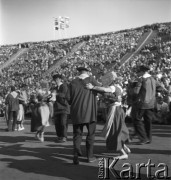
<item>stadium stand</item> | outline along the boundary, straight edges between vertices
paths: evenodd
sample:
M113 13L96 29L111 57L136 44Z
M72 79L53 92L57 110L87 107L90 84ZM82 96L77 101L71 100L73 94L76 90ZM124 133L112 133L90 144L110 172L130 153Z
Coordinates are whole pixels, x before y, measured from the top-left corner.
M73 38L54 41L30 42L26 43L27 46L23 45L20 50L18 45L6 45L0 47L0 75L1 96L5 97L9 86L15 82L15 86L19 88L21 84L25 83L28 87L28 95L31 95L40 85L42 79L50 82L51 78L51 73L60 73L64 75L68 81L75 77L77 74L76 68L79 66L86 65L92 69L92 74L99 79L107 72L112 71L116 71L117 73L122 79L121 85L125 88L128 82L136 78L135 73L136 68L138 65L145 64L150 66L152 74L171 93L171 36L171 23L156 23L158 24L148 25L134 29L129 29L116 32L112 32L88 36L84 36ZM169 105L171 100L170 94L164 95L163 96L165 102Z

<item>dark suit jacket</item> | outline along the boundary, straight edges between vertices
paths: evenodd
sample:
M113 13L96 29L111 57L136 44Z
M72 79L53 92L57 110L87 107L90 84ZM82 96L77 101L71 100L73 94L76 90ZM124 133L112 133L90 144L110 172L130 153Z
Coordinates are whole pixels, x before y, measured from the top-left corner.
M56 88L57 92L56 101L54 104L54 114L69 114L70 112L70 107L66 98L68 90L68 85L66 83L62 83L64 84L60 85L59 90L58 87Z
M71 107L71 119L73 124L81 124L93 122L97 120L97 97L96 99L97 94L95 91L86 89L85 86L86 84L90 83L96 86L99 86L99 84L94 78L90 76L91 77L87 77L84 79L77 78L72 81L69 86L68 97Z

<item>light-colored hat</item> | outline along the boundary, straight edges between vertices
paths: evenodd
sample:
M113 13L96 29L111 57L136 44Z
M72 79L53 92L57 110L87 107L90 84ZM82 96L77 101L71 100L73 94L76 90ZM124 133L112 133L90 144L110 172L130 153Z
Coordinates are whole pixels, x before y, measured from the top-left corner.
M101 76L101 78L103 86L107 86L111 84L117 77L117 74L113 71L111 72L106 73L102 78Z

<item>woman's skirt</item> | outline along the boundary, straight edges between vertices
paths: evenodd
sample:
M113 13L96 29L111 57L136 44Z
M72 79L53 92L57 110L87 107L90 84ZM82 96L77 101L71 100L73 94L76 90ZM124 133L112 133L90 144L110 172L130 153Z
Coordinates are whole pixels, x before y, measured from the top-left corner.
M31 132L35 132L36 131L42 126L46 127L51 125L52 124L51 121L49 106L45 103L39 103L35 105L34 105L31 107L32 111L31 126Z
M107 138L106 139L106 146L108 150L113 150L118 151L122 149L123 143L125 143L129 138L129 132L127 127L125 123L125 113L122 107L114 105L114 106L109 109L109 115L105 126L102 132L103 137ZM105 129L105 127L106 127L108 128Z
M24 120L24 108L22 104L19 104L19 109L17 117L17 121L21 122L22 121Z

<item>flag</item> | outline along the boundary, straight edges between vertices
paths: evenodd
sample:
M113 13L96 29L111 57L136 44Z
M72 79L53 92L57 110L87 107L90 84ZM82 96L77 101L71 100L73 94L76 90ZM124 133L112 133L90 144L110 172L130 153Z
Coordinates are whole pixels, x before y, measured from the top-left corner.
M55 30L59 30L59 22L58 18L55 18L54 21Z
M58 21L55 21L55 26L58 26L59 25Z
M69 22L70 18L69 17L65 17L65 28L69 28Z
M59 24L59 22L58 18L55 18L54 21L55 26Z
M56 25L55 30L59 30L59 26L58 28Z
M60 17L60 23L63 23L64 25L65 21L65 17Z
M59 16L59 17L54 19L55 30L59 30L60 29L65 30L65 28L69 28L69 22L70 18L68 17L63 17Z
M60 29L64 30L65 28L65 18L64 17L60 17L59 19L60 23Z
M64 23L60 23L60 29L64 30L65 28L65 24Z

